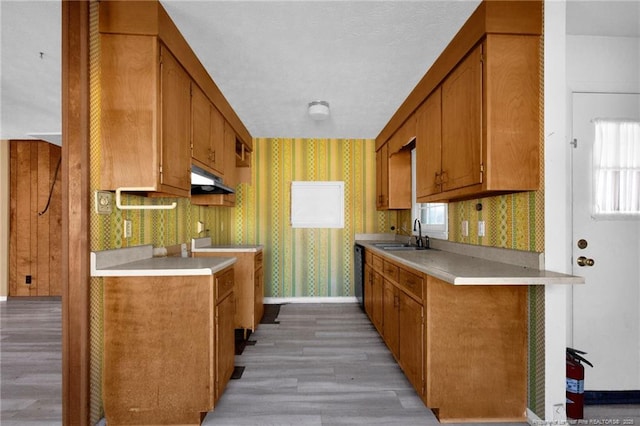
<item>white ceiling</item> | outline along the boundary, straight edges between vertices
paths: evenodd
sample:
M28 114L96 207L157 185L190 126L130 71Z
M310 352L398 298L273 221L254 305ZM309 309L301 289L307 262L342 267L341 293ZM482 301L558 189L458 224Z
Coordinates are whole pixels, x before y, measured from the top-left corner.
M270 1L160 0L200 59L254 137L313 137L374 138L477 5L480 0L410 1ZM1 30L0 139L13 139L60 132L60 1L0 0ZM567 4L567 33L579 35L605 35L640 37L640 0L606 1L571 1ZM307 103L313 100L327 100L330 104L332 114L326 122L314 122L306 114Z

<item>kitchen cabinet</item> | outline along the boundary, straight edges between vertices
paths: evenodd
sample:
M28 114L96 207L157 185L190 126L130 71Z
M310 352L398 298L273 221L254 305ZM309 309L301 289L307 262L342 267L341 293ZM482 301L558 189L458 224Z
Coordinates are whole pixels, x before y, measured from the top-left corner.
M391 351L395 359L398 360L399 356L399 297L397 287L393 283L386 279L383 279L383 332L382 334L385 342Z
M415 136L415 119L410 117L388 142L384 143L376 152L376 190L377 194L376 205L378 210L399 209L411 209L411 151L405 147Z
M103 401L108 424L200 424L203 414L213 409L231 375L234 356L234 268L230 266L210 275L104 276L104 334Z
M160 3L155 1L144 2L102 1L99 5L101 88L101 146L100 189L113 190L119 187L149 187L148 195L190 197L191 162L224 177L226 185L233 187L231 176L236 163L236 145L241 147L245 163L240 176L250 182L250 158L252 137ZM211 200L200 196L195 204L234 206L234 196L220 195ZM233 129L235 135L231 143L224 136L226 127ZM190 147L195 133L194 153ZM227 163L234 166L229 170ZM194 97L190 93L193 87Z
M377 330L382 335L384 332L383 327L384 293L383 262L381 257L373 255L373 256L365 255L365 275L369 270L369 275L365 277L365 310ZM369 307L367 309L367 300Z
M263 253L261 252L256 254L254 268L254 315L253 319L254 331L260 322L264 314L264 285L263 262Z
M215 401L219 399L232 375L234 370L235 350L235 308L234 281L234 269L229 269L215 276L216 289L217 293L215 310L216 338L215 350L216 362ZM226 348L234 348L233 352Z
M384 340L407 377L419 394L423 393L423 329L422 276L413 273L384 258L384 288L383 335Z
M224 181L225 185L235 189L238 183L239 169L236 165L235 147L237 139L235 132L229 123L225 121L223 124L224 164ZM235 193L230 194L195 194L191 196L191 204L196 205L234 207L236 198ZM250 176L250 168L249 173Z
M191 123L191 136L192 158L195 164L219 176L225 175L225 183L229 185L225 172L225 145L227 144L225 138L225 122L224 118L197 85L193 83L191 89L192 93L191 98L192 118Z
M255 331L262 318L264 311L264 304L263 249L249 248L245 249L239 248L225 247L217 251L214 246L192 249L192 257L235 257L237 261L235 265L235 313L234 328Z
M189 76L170 51L156 37L137 35L101 34L101 146L100 189L114 190L120 187L149 187L156 195L177 196L189 196L191 163L190 142L191 81Z
M383 288L383 309L382 330L375 324L375 305L366 310L403 371L427 407L431 408L441 422L457 422L474 420L491 421L522 421L526 407L527 389L527 285L453 285L409 267L388 256L366 249L365 284L367 273L373 276L374 292L371 297L375 300L376 275ZM368 301L365 286L365 307Z
M501 193L539 189L539 146L540 140L538 67L539 43L538 38L529 36L488 35L452 72L428 97L418 111L416 148L417 162L417 202L446 201Z
M542 87L541 48L543 1L487 1L480 4L393 115L375 140L377 148L391 139L411 116L416 116L416 187L416 202L446 202L523 191L540 190L540 170L542 138L541 97Z

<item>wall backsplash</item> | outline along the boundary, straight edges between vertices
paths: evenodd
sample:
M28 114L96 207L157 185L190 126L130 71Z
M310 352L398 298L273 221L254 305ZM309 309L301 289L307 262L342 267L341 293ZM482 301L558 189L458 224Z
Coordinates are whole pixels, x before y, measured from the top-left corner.
M241 185L236 198L233 242L237 244L261 244L265 246L264 259L265 297L278 297L354 296L352 262L352 251L355 233L392 232L391 227L396 227L397 215L395 211L379 212L375 206L375 141L359 139L254 139L252 185ZM343 229L308 229L292 228L290 221L290 190L292 181L345 181L345 223Z

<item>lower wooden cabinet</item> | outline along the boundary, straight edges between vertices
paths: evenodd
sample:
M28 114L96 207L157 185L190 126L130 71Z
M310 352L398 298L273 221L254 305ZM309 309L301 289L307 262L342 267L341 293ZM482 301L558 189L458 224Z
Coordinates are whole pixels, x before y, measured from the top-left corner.
M102 394L106 420L110 425L127 424L188 424L199 425L204 413L212 410L231 375L235 351L233 321L234 314L233 271L231 266L211 276L133 276L104 278L104 326L103 385Z
M525 421L527 394L527 287L514 285L453 285L410 268L389 258L365 252L365 310L405 374L427 407L431 408L441 422L496 421Z
M257 251L253 249L236 251L224 248L226 249L219 251L212 250L198 251L192 251L193 257L234 257L238 260L235 264L235 301L236 305L235 316L235 328L254 331L256 330L262 318L264 311L263 301L264 297L263 258L263 253L261 249Z
M216 337L215 348L216 369L215 392L215 402L219 399L232 375L234 370L235 352L235 295L233 291L234 285L234 269L230 269L222 274L216 276L215 280L217 289L223 289L218 294L216 301L215 312ZM227 350L228 346L234 348L234 351Z
M383 336L387 345L396 359L397 361L399 358L399 296L397 287L390 281L384 278L383 293Z

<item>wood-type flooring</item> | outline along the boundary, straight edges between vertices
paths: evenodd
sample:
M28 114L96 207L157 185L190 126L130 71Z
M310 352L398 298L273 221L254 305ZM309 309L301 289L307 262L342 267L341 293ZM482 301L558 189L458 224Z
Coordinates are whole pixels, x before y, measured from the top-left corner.
M250 338L256 345L247 345L241 355L236 356L236 365L245 367L242 378L230 382L215 411L208 413L202 424L212 425L436 425L437 421L431 411L422 404L370 322L356 304L288 304L282 305L275 324L262 324ZM5 426L48 426L61 425L61 303L59 298L32 299L24 298L10 298L0 302L0 425ZM640 425L640 410L638 406L585 406L585 420L571 423L590 425Z

